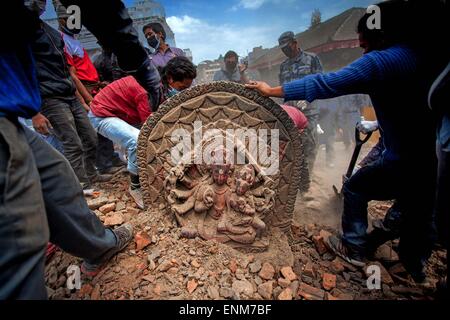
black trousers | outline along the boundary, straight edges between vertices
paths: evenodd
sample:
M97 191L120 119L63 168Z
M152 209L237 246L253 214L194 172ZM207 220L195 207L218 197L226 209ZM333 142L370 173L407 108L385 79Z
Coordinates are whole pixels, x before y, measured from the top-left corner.
M47 99L43 100L41 113L49 120L53 127L55 135L62 142L64 150L64 154L74 170L76 175L81 183L88 183L90 178L94 177L98 173L95 166L97 154L97 135L89 120L86 112L78 100L74 96L74 99L64 100L66 99Z
M400 237L400 258L410 271L418 271L422 269L424 263L430 256L434 241L435 231L433 227L433 213L436 179L436 162L432 159L425 159L419 162L411 163L389 162L382 158L362 168L349 179L344 185L343 191L344 195L344 208L342 220L343 240L346 244L364 254L367 248L367 236L368 220L367 213L368 203L373 200L397 200L402 213L399 233Z
M34 132L22 126L17 121L0 117L0 299L45 299L47 296L44 279L44 264L46 246L49 240L70 254L84 259L89 263L95 264L103 262L103 258L115 249L117 241L113 232L105 227L93 212L89 210L80 185L68 161L57 151Z

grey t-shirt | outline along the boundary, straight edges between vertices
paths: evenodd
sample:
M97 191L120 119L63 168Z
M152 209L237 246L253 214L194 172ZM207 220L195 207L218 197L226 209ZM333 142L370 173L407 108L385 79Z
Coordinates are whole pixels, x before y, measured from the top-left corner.
M229 81L241 83L241 76L239 71L237 67L232 73L229 72L223 69L220 70L215 73L214 76L213 81Z

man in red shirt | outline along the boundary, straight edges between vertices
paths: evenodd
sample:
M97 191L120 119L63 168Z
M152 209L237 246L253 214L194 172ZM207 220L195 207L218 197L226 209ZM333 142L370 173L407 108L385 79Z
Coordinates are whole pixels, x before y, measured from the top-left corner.
M137 144L139 133L139 127L144 123L151 114L152 108L149 104L148 94L146 90L140 86L134 77L128 76L112 83L103 89L94 97L89 114L90 120L97 132L111 140L116 144L126 149L128 154L128 164L127 168L130 174L131 185L129 191L138 206L144 210L144 206L140 188L136 155ZM193 80L196 76L196 68L186 57L176 57L171 60L162 71L162 83L164 95L163 100L191 86Z

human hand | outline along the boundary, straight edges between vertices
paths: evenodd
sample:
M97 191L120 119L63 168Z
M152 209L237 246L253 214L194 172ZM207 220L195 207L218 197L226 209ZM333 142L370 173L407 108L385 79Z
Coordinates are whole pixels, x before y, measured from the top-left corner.
M379 126L378 121L362 121L357 124L357 128L360 132L364 134L368 134L378 130Z
M45 135L50 135L50 129L54 129L53 128L50 122L46 117L39 113L37 115L32 118L32 121L34 129L39 133Z
M240 64L239 67L239 71L241 74L245 72L248 68L248 63L242 63L244 64Z
M251 89L256 89L262 95L266 97L281 97L283 96L281 87L275 88L273 88L265 82L259 81L250 81L249 83L245 85L246 88Z

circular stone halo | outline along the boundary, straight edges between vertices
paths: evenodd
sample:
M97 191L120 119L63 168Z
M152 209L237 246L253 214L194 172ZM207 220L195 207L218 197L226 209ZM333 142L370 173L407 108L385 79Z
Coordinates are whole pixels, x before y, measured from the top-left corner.
M302 138L297 128L286 112L276 103L271 99L264 97L254 90L246 89L244 85L223 81L195 86L180 93L164 102L156 113L149 117L141 129L138 142L137 155L140 181L145 204L149 207L163 201L163 182L171 166L163 155L157 153L152 140L155 136L159 138L165 138L180 123L175 119L165 122L169 118L173 118L175 110L187 105L192 102L200 101L199 109L191 110L192 118L188 110L183 110L183 117L194 119L190 124L181 124L183 128L189 128L197 119L202 121L206 119L194 115L194 111L203 108L202 102L210 98L214 100L218 96L231 99L236 98L233 108L237 109L246 115L247 111L240 101L246 101L250 104L257 105L255 115L262 115L260 120L265 121L269 113L277 123L271 125L284 132L289 140L280 163L280 176L276 193L276 201L274 212L270 217L269 225L281 228L286 231L290 230L296 198L301 181L306 178L303 174L306 166ZM225 110L227 105L214 105ZM158 146L167 150L171 145ZM167 138L163 143L167 143Z

